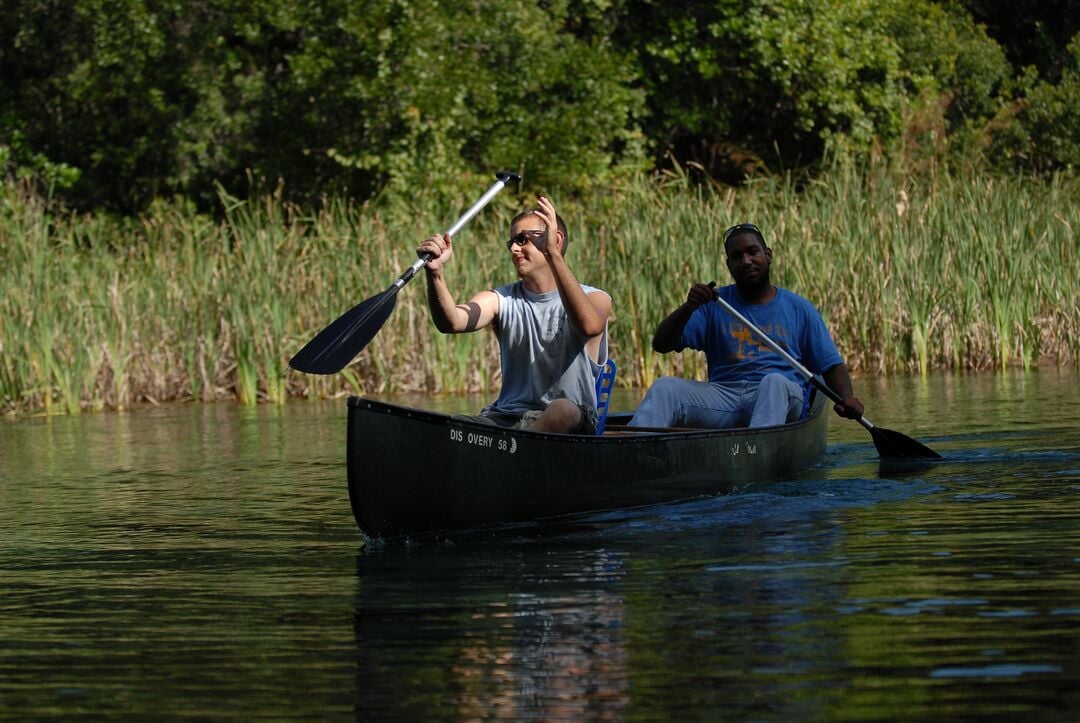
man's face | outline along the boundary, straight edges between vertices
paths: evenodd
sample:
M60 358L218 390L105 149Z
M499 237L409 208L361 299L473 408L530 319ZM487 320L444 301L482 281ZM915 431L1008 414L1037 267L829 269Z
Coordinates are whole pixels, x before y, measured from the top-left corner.
M738 287L752 288L769 284L769 276L772 254L757 235L752 233L740 233L729 238L725 245L727 267Z
M536 243L543 243L542 239L545 233L545 227L542 219L534 215L529 215L514 223L511 228L511 235L508 249L519 277L523 277L539 265L546 265L546 260L541 251L537 248Z

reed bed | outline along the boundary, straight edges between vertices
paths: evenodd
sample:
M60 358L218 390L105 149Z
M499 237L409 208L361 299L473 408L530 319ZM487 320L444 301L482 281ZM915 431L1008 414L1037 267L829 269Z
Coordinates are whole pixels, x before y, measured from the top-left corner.
M234 399L246 403L362 393L494 393L499 383L497 349L490 334L440 336L429 321L422 274L399 293L396 309L373 343L339 376L317 377L285 372L288 358L329 321L360 301L382 290L411 263L423 235L445 227L488 183L474 178L460 198L433 202L422 197L369 206L331 199L313 212L284 203L277 194L240 200L223 195L221 218L207 217L183 202L160 203L138 220L68 213L13 182L0 184L0 409L8 413L68 413L148 402ZM768 178L736 190L693 185L684 175L639 179L590 198L559 203L572 237L568 256L581 281L604 288L612 294L611 353L620 361L620 386L644 387L662 374L703 375L701 355L657 355L649 348L652 329L683 298L692 281L728 282L719 234L730 223L753 220L763 228L774 251L774 281L818 304L851 368L869 374L1078 364L1080 352L1080 181L1066 174L1047 181L938 174L910 176L881 168L868 171L841 167L801 188L790 179ZM509 220L523 202L506 192L460 233L448 278L460 296L514 279L503 243Z

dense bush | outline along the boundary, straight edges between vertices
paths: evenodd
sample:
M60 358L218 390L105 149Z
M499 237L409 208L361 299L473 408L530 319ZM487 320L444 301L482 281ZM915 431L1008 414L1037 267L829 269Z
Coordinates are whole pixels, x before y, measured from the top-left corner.
M630 87L632 69L602 34L590 32L596 18L560 2L538 5L478 0L463 3L327 0L314 4L278 0L192 4L181 0L129 0L125 2L13 0L5 4L0 60L4 81L0 95L1 143L24 169L30 151L82 171L69 196L78 205L134 210L161 194L181 193L212 201L213 180L240 191L250 182L286 180L287 191L310 197L345 192L365 198L387 185L437 184L463 167L525 169L534 183L579 186L601 179L624 159L634 166L641 156L636 117L643 106L640 92Z
M1027 170L1044 173L1049 171L1080 168L1080 32L1069 45L1070 61L1062 70L1060 81L1056 83L1041 81L1034 85L1013 111L1015 115L995 134L992 150L1002 166L1021 167Z
M887 37L884 16L871 0L855 0L846 3L749 0L712 0L673 4L646 0L630 3L622 36L637 47L651 113L646 133L664 150L673 146L681 157L701 161L712 173L737 176L762 158L770 165L811 163L821 158L828 142L841 138L855 149L867 149L876 137L894 137L899 133L902 104L898 47Z
M1067 3L1021 1L1006 8L979 0L711 0L545 0L342 0L191 3L179 0L3 0L0 41L0 166L8 176L31 177L75 207L138 211L157 198L183 195L207 209L217 202L216 183L233 193L278 189L297 201L344 195L361 199L456 192L464 173L507 168L524 171L529 190L580 191L672 157L684 166L696 161L715 178L737 181L755 169L815 168L826 155L904 151L944 161L990 159L1011 169L1046 171L1075 165L1077 70L1059 39L1078 13Z

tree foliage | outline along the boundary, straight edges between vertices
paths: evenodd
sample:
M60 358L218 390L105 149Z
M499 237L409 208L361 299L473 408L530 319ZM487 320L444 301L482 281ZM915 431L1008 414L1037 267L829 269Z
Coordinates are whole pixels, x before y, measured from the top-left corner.
M631 1L625 33L629 39L644 38L637 46L651 112L647 135L684 156L701 155L698 159L722 172L724 162L739 166L748 158L763 158L772 163L803 164L819 160L828 144L838 142L857 149L867 149L876 137L893 137L899 132L903 99L900 84L899 48L889 36L877 1L853 0L846 2L771 2L767 0L716 0L671 4L656 0Z
M7 174L36 178L76 207L136 211L161 196L183 195L206 207L214 203L216 183L235 194L283 183L286 195L305 200L340 194L366 199L379 193L452 192L464 173L506 168L523 171L531 188L575 192L672 158L682 163L695 161L716 177L737 181L756 168L812 167L832 151L861 155L913 142L944 152L1032 170L1063 168L1076 163L1076 70L1049 9L1030 7L1025 22L982 0L690 0L675 4L657 0L321 0L317 3L162 0L1 0L5 21L0 27L0 165ZM933 134L911 132L927 116L936 117ZM1065 25L1078 19L1069 5L1058 13Z
M1005 123L995 136L992 148L1001 165L1037 172L1047 172L1080 168L1080 33L1076 33L1068 48L1069 52L1068 60L1061 69L1060 80L1056 83L1039 81L1029 90L1022 101L1009 111L1011 122Z
M987 34L998 42L1005 52L1011 65L1018 70L1031 67L1048 83L1057 84L1069 63L1068 48L1075 34L1080 31L1080 4L1073 0L1012 0L1005 2L998 0L962 0L962 6L976 22L985 27Z
M636 119L643 106L642 93L631 86L632 68L604 35L589 32L590 9L570 11L568 3L490 2L441 3L437 0L328 0L314 4L270 0L254 4L242 2L191 3L183 0L76 0L73 4L36 0L8 0L5 17L19 19L2 30L4 85L0 105L8 149L28 148L83 172L71 193L80 205L133 209L164 193L180 193L211 200L214 180L235 189L253 180L273 184L282 178L290 191L309 196L346 192L365 197L381 189L447 183L460 167L525 169L534 183L582 187L642 158Z

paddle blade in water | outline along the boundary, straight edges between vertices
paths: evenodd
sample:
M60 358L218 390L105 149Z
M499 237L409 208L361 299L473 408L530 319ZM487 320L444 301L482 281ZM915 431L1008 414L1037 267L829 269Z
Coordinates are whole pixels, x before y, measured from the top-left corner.
M292 357L288 366L305 373L329 375L341 371L376 335L394 309L398 287L392 286L385 291L358 304L329 325Z
M899 432L874 426L870 431L877 450L881 458L922 459L940 459L941 455L915 440Z

